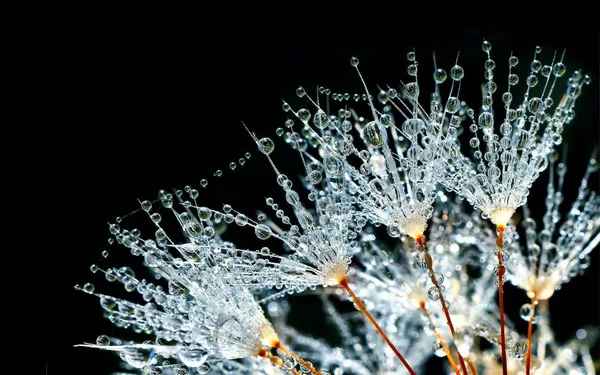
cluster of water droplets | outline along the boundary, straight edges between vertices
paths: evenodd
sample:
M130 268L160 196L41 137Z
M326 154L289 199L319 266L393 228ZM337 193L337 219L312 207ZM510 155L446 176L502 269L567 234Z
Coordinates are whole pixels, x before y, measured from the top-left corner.
M501 96L504 109L504 116L494 109L494 95L498 89L495 73L496 64L493 58L491 44L484 41L484 82L482 86L482 105L478 115L472 110L467 110L468 127L472 135L468 143L473 150L472 159L462 154L458 142L451 140L457 133L448 131L448 142L444 142L450 156L445 162L446 175L441 181L447 189L464 197L486 217L503 226L506 215L525 203L532 184L547 166L549 157L555 146L561 143L564 126L574 118L574 107L584 85L589 84L591 78L576 69L566 83L561 83L565 75L564 52L559 55L555 52L546 66L539 59L542 52L540 47L536 47L528 71L522 95L518 95L517 88L520 80L517 74L519 59L511 54L508 60L509 71L505 91ZM556 93L562 85L566 87L562 93Z
M525 205L523 212L525 216L521 226L525 237L524 245L521 250L518 243L514 243L509 268L508 280L530 294L532 299L546 299L573 277L585 271L590 263L590 253L600 242L600 197L591 188L590 184L597 175L598 163L593 156L589 162L581 181L577 195L565 216L560 213L564 197L563 192L567 169L564 161L558 162L552 157L548 174L547 193L545 203L546 208L540 229Z
M123 299L98 292L91 282L75 288L98 298L106 317L116 325L152 338L140 344L100 334L93 347L116 351L129 366L154 374L251 373L311 373L311 369L278 346L280 338L327 371L336 374L382 374L404 370L370 327L339 312L331 300L340 297L330 289L350 279L357 294L415 368L424 364L431 355L446 357L445 344L480 362L481 369L495 372L496 359L485 362L491 354L476 344L481 337L497 346L499 329L495 300L495 232L486 221L499 207L513 210L523 205L534 180L550 164L550 180L541 232L526 210L522 229L507 226L504 237L509 281L526 291L543 289L542 278L556 279L556 288L584 269L590 252L599 244L600 201L587 182L598 167L592 158L575 202L565 218L559 216L565 167L549 158L555 146L561 142L564 125L573 120L575 101L590 78L574 71L561 98L554 94L566 72L563 54L555 54L546 66L540 61L542 51L537 47L524 77L519 77L519 59L511 54L505 92L501 96L503 111L493 104L500 86L490 43L484 42L482 101L478 114L460 97L465 73L458 58L447 71L434 60L433 87L428 105L421 105L425 96L418 75L424 76L415 51L407 52L407 80L396 87L379 87L372 96L355 57L350 60L364 89L357 93L318 86L313 96L300 86L294 99L281 103L285 118L273 137L259 137L246 128L259 153L273 172L277 189L265 197L266 210L255 213L242 212L227 203L217 208L207 206L202 195L209 179L201 179L199 186L160 192L156 200L142 200L136 212L115 219L109 226L111 247L124 247L144 265L142 273L125 266L90 265L91 272L137 296ZM284 296L304 292L320 294L324 311L343 339L338 346L302 334L286 323L289 307ZM549 353L543 366L586 366L587 344L576 342L560 347L548 339ZM288 176L273 160L279 138L294 152L303 167L300 177ZM511 361L522 361L527 341L508 323L507 347ZM226 239L248 230L259 245L243 248ZM456 335L449 334L439 292L455 322ZM245 166L251 155L247 153L228 164L231 172ZM546 336L551 335L547 315L533 320ZM126 224L142 214L151 227L130 228ZM528 321L534 315L534 302L522 306L520 316ZM463 154L460 134L466 134L471 156ZM266 319L260 304L268 302L270 320ZM428 231L427 247L415 245L414 238L422 241ZM566 361L565 350L577 353ZM473 215L473 208L483 211L483 216ZM213 177L221 177L224 170L216 170ZM103 250L101 264L110 252ZM383 225L388 236L379 236ZM519 81L525 88L518 94ZM527 234L521 242L519 232Z

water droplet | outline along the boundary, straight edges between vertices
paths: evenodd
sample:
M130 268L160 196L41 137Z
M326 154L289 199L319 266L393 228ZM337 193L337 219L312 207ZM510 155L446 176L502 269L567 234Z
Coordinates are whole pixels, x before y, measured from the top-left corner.
M272 140L270 138L266 137L259 140L258 143L259 150L265 155L269 155L273 152L274 148L274 144Z
M383 145L383 140L379 130L378 122L372 121L365 126L363 130L364 137L368 144L374 147L379 147Z
M85 283L83 287L83 291L87 292L88 293L93 293L95 289L94 285L90 283Z
M434 79L437 84L440 84L444 82L447 78L447 74L445 70L443 69L438 68L434 73Z
M438 300L439 298L439 293L436 287L430 287L427 292L428 298L434 301Z
M490 52L492 48L492 46L490 42L486 40L484 40L482 44L482 50L485 52Z
M520 316L523 320L528 321L532 316L534 312L533 308L531 304L523 304L520 309Z
M248 221L248 219L246 215L239 213L238 213L235 218L235 223L240 226L244 226L247 225Z
M110 338L106 335L99 335L96 340L96 344L99 345L103 346L107 346L111 344L111 342Z
M259 239L264 240L265 240L271 237L272 233L270 227L264 224L257 224L255 228L255 234Z
M162 218L160 214L158 213L152 213L150 216L151 220L156 224L159 224L161 222Z

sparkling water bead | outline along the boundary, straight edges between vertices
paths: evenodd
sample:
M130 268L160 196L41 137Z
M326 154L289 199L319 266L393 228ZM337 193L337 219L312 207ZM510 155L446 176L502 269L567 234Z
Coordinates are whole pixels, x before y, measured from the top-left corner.
M435 70L434 75L434 79L437 84L442 84L447 78L447 74L445 70L440 68L439 68Z
M301 86L296 89L296 95L299 97L303 97L307 94L306 93L305 89Z
M496 66L495 61L491 59L487 59L484 63L484 68L487 70L494 70Z
M552 72L552 67L549 65L544 65L541 70L541 74L543 77L548 78Z
M83 290L88 293L93 293L95 289L94 285L88 282L89 283L85 283L83 287Z
M541 70L542 66L542 62L536 59L531 62L530 67L531 71L537 73Z
M145 200L140 203L141 208L146 212L148 212L150 211L152 207L152 203L150 201L146 200Z
M487 112L483 112L479 115L478 122L479 126L482 128L491 128L493 125L494 119L492 114L493 113L485 111Z
M413 76L413 77L417 75L417 64L410 64L407 68L407 72L409 76Z
M269 155L273 152L274 148L274 143L270 138L266 137L265 138L261 138L258 142L258 146L260 151L265 155Z
M350 62L351 66L356 67L358 67L359 63L359 59L358 58L353 56L352 58L351 56Z
M433 301L437 301L440 297L440 295L438 289L434 286L433 286L429 288L427 294L428 298L432 300Z
M96 340L96 344L99 345L103 346L107 346L111 344L111 342L110 338L106 335L99 335Z
M526 82L528 87L532 88L536 86L538 83L538 78L537 76L532 74L533 75L529 75Z
M265 240L271 237L272 233L270 227L264 224L257 224L255 228L255 234L259 239L264 240Z
M520 309L520 316L523 320L528 321L529 321L532 316L533 316L534 312L533 306L530 304L523 304Z
M369 145L375 147L379 147L383 145L383 140L381 136L377 122L373 121L366 125L363 131L364 136Z
M464 76L464 70L461 66L457 65L455 65L451 68L450 72L450 76L454 81L458 81L462 79Z
M489 41L485 40L484 40L482 44L482 50L487 53L489 53L491 51L492 47L491 43Z
M480 143L478 138L474 137L469 140L469 145L473 148L478 148Z
M239 213L238 213L235 218L235 223L239 226L244 226L248 224L248 219L246 215Z
M308 122L311 116L310 111L305 108L302 108L298 110L297 114L299 119L305 123L309 123Z
M553 72L556 77L562 77L566 71L566 67L564 63L560 62L559 62L555 64L553 68Z

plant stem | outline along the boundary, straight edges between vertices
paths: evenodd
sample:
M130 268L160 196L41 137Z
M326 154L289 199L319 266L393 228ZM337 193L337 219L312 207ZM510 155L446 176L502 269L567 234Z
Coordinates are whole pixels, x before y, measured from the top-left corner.
M433 321L424 301L421 301L420 306L421 310L428 320L433 329L434 333L436 337L443 349L446 355L449 364L457 375L461 373L459 372L458 366L451 355L451 351L445 341L441 335L438 331L433 322Z
M364 315L369 322L375 329L380 336L386 343L407 370L409 374L416 375L416 373L400 352L388 337L383 330L379 325L375 319L367 309L364 303L354 292L349 286L347 278L345 278L339 283L340 287L344 289L348 294L352 300L357 309Z
M506 350L505 327L504 304L504 276L505 272L504 259L504 233L505 229L504 225L497 225L497 239L496 243L497 247L498 269L497 273L498 277L499 306L500 324L500 340L502 364L503 375L507 375L507 359Z
M447 324L449 328L451 334L454 340L456 340L456 336L454 326L441 288L438 282L433 269L433 261L431 255L429 254L425 236L421 235L416 238L417 244L424 253L425 255L426 264L428 269L430 278L432 282L438 293L441 306L445 316ZM468 375L466 367L465 362L457 347L456 349L457 354L460 363L463 374Z
M526 360L526 375L530 375L531 368L531 364L533 337L533 322L535 318L536 307L538 303L537 300L532 300L532 303L531 303L533 311L532 312L528 322L528 346Z

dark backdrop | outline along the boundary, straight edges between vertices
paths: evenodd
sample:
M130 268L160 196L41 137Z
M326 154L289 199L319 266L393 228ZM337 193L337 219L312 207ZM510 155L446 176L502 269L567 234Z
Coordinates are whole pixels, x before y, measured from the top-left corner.
M405 53L414 46L430 80L430 52L435 49L439 63L449 70L459 49L466 74L463 84L467 101L476 109L480 102L478 87L483 59L480 47L483 37L491 41L499 70L505 67L509 50L521 58L521 69L528 63L535 44L542 45L547 59L550 49L567 48L567 68L579 67L592 74L595 83L586 89L577 107L577 118L565 135L569 148L568 198L575 192L587 158L598 139L598 36L595 32L567 33L563 30L508 33L495 31L391 32L368 34L325 31L323 35L277 29L256 32L244 26L220 28L188 28L159 25L119 27L108 21L89 27L83 24L64 29L64 36L51 42L44 58L50 68L43 72L51 77L56 88L48 91L55 103L60 123L43 133L36 148L47 164L39 176L57 204L49 224L53 232L44 259L51 265L45 275L44 311L42 325L43 360L49 374L108 374L118 363L116 356L98 351L72 348L74 344L93 341L99 333L125 337L130 333L112 328L94 299L73 290L72 285L94 279L87 268L93 263L102 264L99 252L106 247L107 229L106 222L137 207L136 198L155 198L157 189L195 185L205 176L211 183L202 196L208 206L224 201L252 213L276 187L272 174L256 153L244 168L228 174L227 164L255 148L239 124L242 119L261 136L274 134L274 129L282 125L281 98L295 98L294 91L299 83L311 91L318 84L353 92L359 90L358 81L348 62L351 55L360 57L362 71L371 86L405 79ZM566 286L552 299L551 310L559 340L569 338L579 326L598 323L598 250L589 271ZM511 318L524 328L515 315L525 298L521 293L509 290L507 295ZM279 139L275 155L290 176L296 174L297 162L287 164L285 147ZM319 320L298 322L317 337L325 329ZM103 264L138 262L123 254ZM539 208L545 195L532 195L532 206ZM319 315L300 302L295 308L306 309L307 317ZM225 175L218 180L211 176L216 169L224 169ZM97 288L101 290L107 285L98 280ZM505 81L497 79L502 90Z

